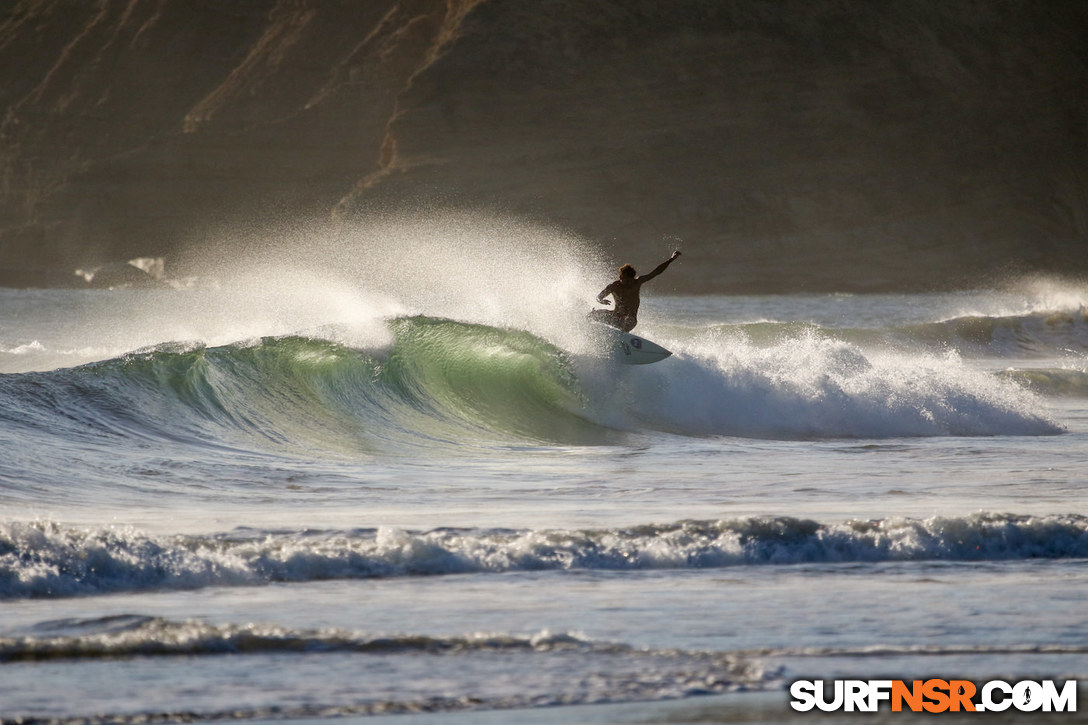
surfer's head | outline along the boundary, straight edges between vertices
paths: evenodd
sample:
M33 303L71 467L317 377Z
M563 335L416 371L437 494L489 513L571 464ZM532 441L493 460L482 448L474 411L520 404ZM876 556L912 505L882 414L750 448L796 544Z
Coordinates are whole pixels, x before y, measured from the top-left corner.
M631 264L626 264L619 268L619 278L625 281L634 279L637 275L635 268Z

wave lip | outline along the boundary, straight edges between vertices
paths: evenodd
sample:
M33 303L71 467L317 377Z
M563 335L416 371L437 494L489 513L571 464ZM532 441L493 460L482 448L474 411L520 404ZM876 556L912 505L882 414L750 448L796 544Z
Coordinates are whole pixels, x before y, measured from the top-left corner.
M567 530L439 529L421 532L390 529L238 535L153 537L131 530L72 528L46 522L0 524L0 598L48 598L160 589L195 589L212 586L258 586L266 583L520 571L694 569L783 564L912 561L966 561L1088 557L1088 518L1077 514L1041 516L975 514L967 517L897 518L829 524L788 517L761 517L716 521L688 521L620 529Z

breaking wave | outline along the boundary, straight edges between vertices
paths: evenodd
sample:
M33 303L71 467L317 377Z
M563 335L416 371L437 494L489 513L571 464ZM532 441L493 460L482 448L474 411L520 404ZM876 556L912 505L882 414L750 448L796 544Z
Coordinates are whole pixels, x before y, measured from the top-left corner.
M1014 380L970 369L953 355L908 355L863 349L848 342L800 331L768 346L711 330L694 339L659 340L678 353L666 363L636 368L611 364L585 332L557 343L522 330L419 316L388 320L389 343L359 348L335 340L336 335L271 337L215 347L173 342L74 368L0 375L0 418L9 434L96 446L113 446L119 441L166 441L208 449L363 457L429 448L533 442L591 445L614 441L616 433L666 432L684 435L771 438L817 438L970 435L1047 435L1061 430L1038 411L1038 401Z
M791 564L911 561L974 561L1088 557L1088 518L1076 514L1040 516L977 514L965 517L897 518L829 524L788 517L761 517L716 521L688 521L617 529L575 530L442 529L413 531L386 528L339 531L270 532L245 529L215 536L153 536L131 529L69 527L49 522L11 522L0 525L0 598L61 597L160 589L195 589L213 586L254 586L279 582L527 571L693 569Z

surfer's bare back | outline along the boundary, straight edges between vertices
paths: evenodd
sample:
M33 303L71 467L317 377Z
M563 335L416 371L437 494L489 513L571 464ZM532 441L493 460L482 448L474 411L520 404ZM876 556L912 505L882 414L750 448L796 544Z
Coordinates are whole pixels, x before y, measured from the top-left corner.
M615 308L611 310L593 310L590 314L592 319L626 331L633 329L637 323L637 313L640 303L640 286L659 275L676 259L682 254L678 251L674 251L671 257L666 260L646 275L637 275L635 268L628 263L619 268L619 279L608 285L597 297L598 302L605 305L612 304L606 297L611 295L615 302Z

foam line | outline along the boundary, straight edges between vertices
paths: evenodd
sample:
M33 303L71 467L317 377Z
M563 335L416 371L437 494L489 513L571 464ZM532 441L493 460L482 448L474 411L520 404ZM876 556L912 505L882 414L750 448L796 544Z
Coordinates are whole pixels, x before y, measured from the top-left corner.
M829 524L787 517L762 517L717 521L692 521L619 529L575 530L440 529L426 532L391 529L239 535L154 537L138 531L109 528L75 528L48 522L8 522L0 525L0 596L5 598L60 597L161 589L195 589L212 586L257 586L274 582L446 575L462 573L555 570L592 570L695 569L792 564L909 561L974 561L1088 557L1088 518L1078 515L1029 516L1006 514L975 514L967 517L897 518Z

